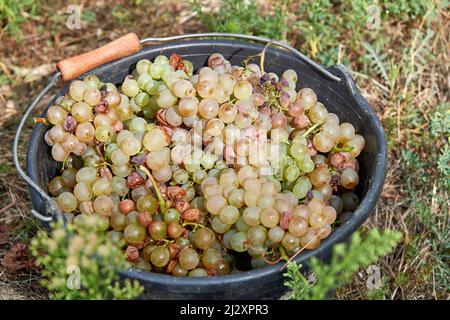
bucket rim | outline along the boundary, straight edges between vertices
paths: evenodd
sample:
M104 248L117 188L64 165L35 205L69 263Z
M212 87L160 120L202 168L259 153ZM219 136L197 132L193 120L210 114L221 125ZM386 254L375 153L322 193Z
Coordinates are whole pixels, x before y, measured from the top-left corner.
M335 229L330 236L323 240L317 249L304 251L292 260L298 264L303 264L308 260L313 257L329 251L335 244L345 241L352 233L358 229L371 213L381 193L387 171L387 145L384 130L378 117L367 101L362 96L350 74L343 65L335 65L327 68L332 73L339 76L344 80L340 85L344 89L348 90L352 96L356 105L371 118L375 130L373 134L379 147L379 152L372 173L367 177L370 181L367 190L358 207L347 221ZM179 286L205 286L239 283L245 281L253 281L273 275L281 275L280 268L285 262L279 263L261 268L225 275L209 277L179 277L158 273L143 271L131 268L127 270L118 271L121 275L138 280L155 284ZM176 51L177 48L210 46L211 44L221 46L229 46L244 49L262 50L263 45L240 40L231 40L216 39L212 40L194 40L178 41L150 46L145 46L137 53L103 65L92 70L82 75L76 79L105 70L113 64L132 58L142 57L151 53L157 54L167 50ZM267 47L267 51L287 59L297 58L292 54L279 48ZM27 171L33 181L37 180L36 173L30 172L29 167L30 156L27 152ZM43 124L38 124L33 130L30 147L37 138L36 133ZM48 106L60 95L69 84L65 84L64 88L59 91L51 101Z

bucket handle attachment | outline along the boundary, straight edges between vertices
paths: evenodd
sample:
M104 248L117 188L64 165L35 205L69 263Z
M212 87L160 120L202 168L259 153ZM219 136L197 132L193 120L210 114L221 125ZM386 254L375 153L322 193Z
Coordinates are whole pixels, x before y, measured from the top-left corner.
M272 40L268 38L250 35L239 34L231 33L197 33L195 34L186 34L164 37L147 37L140 40L140 44L145 44L151 42L168 42L185 39L200 38L232 38L244 40L250 40L275 45L293 53L297 58L311 66L315 70L331 80L338 82L343 81L340 77L332 73L324 67L316 62L312 60L302 53L296 49L280 41Z
M149 37L139 40L136 34L130 33L119 38L97 49L60 61L57 65L58 70L50 79L47 85L33 101L25 112L16 132L13 145L13 158L15 167L19 174L46 202L45 206L47 215L44 215L32 208L31 212L35 217L44 222L50 222L55 218L59 218L63 217L62 213L55 201L37 184L33 181L21 167L18 154L18 146L21 133L25 124L31 113L41 100L61 77L63 81L68 81L74 79L92 69L106 63L138 52L143 44L154 42L162 43L185 39L200 38L231 38L255 41L275 45L293 53L298 58L329 79L338 82L342 82L341 78L335 75L294 48L282 42L273 40L263 37L248 35L229 33L207 33L187 34L164 37Z

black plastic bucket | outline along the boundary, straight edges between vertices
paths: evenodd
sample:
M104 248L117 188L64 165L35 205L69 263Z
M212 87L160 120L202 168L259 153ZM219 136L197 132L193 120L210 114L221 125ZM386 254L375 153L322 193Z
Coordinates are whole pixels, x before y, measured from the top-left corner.
M353 80L344 67L336 65L327 69L342 80L337 81L325 76L310 64L286 51L269 47L266 52L265 69L280 74L287 69L294 69L299 75L298 88L307 87L313 88L318 96L318 100L324 104L330 112L336 113L342 121L353 123L358 133L365 137L366 146L360 157L360 183L356 191L361 200L360 205L348 221L339 227L327 238L323 241L318 249L301 253L294 261L304 265L313 256L323 260L329 255L334 244L346 240L367 218L373 210L378 199L385 179L387 167L387 148L383 129L377 117L366 100L362 97ZM156 299L271 299L280 297L286 290L280 264L230 275L205 278L177 277L166 275L139 271L133 269L121 272L121 276L139 280L146 289L141 298ZM241 41L213 40L184 41L144 48L138 53L99 67L86 74L96 74L104 82L120 83L135 67L137 61L144 58L151 59L161 54L170 56L174 52L193 62L195 70L204 66L210 54L216 52L220 53L234 65L241 65L243 59L261 52L265 46ZM43 136L47 128L39 123L35 128L29 144L26 164L29 176L44 190L48 190L48 181L57 174L58 166L52 159L49 148L44 142ZM42 213L46 212L45 200L36 190L30 189L33 206L35 210ZM67 84L49 105L59 96L65 94L69 88Z

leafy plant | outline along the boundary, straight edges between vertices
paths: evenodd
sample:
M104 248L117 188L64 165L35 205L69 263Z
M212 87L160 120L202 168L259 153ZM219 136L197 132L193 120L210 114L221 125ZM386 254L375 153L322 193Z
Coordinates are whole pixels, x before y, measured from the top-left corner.
M364 294L364 298L368 300L385 300L388 296L389 289L388 282L388 277L385 276L380 279L380 283L379 287L368 289Z
M402 100L406 99L411 84L418 79L423 72L432 56L430 48L434 37L434 33L432 29L426 27L433 17L441 4L436 3L426 0L420 1L426 10L423 14L420 25L411 31L411 44L403 49L401 57L396 65L393 61L394 59L387 54L386 46L389 45L384 41L377 41L375 47L366 41L363 45L366 53L363 57L363 63L371 70L380 76L384 83L390 87L391 96L394 92L395 85L400 80L402 86L397 86L403 89L401 95L399 96ZM388 5L389 1L383 1L384 5ZM398 79L398 75L403 75L403 79ZM410 1L415 3L419 1Z
M408 90L408 88L412 82L416 80L422 73L426 66L427 62L432 56L430 51L431 43L434 33L431 29L424 31L420 28L415 30L412 43L410 47L405 49L403 67L404 65L404 70L402 70L407 76L404 83L404 90Z
M360 51L362 42L374 39L379 35L379 29L368 30L366 24L369 19L371 13L369 9L375 2L371 0L342 1L320 0L308 0L302 2L297 13L303 17L295 23L295 28L299 31L300 41L303 50L310 53L313 58L318 59L323 65L330 65L338 62L340 48L348 47L356 52ZM341 55L339 62L348 64L349 60Z
M436 282L436 286L438 290L449 293L450 283L450 254L449 256L450 248L450 231L448 227L449 220L448 213L444 220L443 218L445 224L443 230L439 230L438 227L433 228L433 231L436 238L432 243L432 249L434 261L433 270L435 274Z
M432 115L430 121L430 135L433 137L442 139L444 144L440 149L439 157L437 163L439 171L442 177L442 187L448 190L450 187L450 183L449 179L450 175L450 111L450 103L446 103L437 107L435 112Z
M22 36L22 33L20 29L21 24L25 21L27 17L36 15L39 9L41 4L41 0L2 0L0 3L0 29L4 29L6 32L16 38L16 40L20 40Z
M381 257L392 251L401 238L401 233L386 229L382 235L377 229L372 229L363 240L357 232L353 235L349 244L338 244L334 246L332 257L330 264L326 264L320 261L315 257L310 260L309 267L316 280L315 283L311 283L300 271L299 266L292 262L288 264L287 269L285 285L292 290L292 299L300 300L319 299L325 299L329 293L341 285L345 284L358 269L369 265L375 262Z
M337 60L339 40L339 29L331 25L339 25L341 18L335 14L333 3L329 0L322 0L312 1L308 0L301 3L300 7L298 11L307 16L303 19L301 19L296 22L295 27L301 32L301 42L304 43L303 48L309 52L313 58L316 58L324 64L327 65L331 64Z
M96 20L96 15L95 11L86 9L85 8L82 12L81 17L82 20L88 23L92 23L93 22Z
M31 252L35 256L37 265L42 268L44 279L41 284L48 289L52 298L59 299L129 299L137 297L143 290L137 281L132 282L128 279L121 285L118 278L118 271L128 266L121 249L110 241L105 231L98 231L102 221L97 216L89 216L80 223L63 225L61 222L53 224L50 234L41 229L31 243Z
M450 103L446 103L437 107L435 112L432 115L430 121L430 132L433 137L450 137Z
M411 128L411 132L418 132L409 135L407 143L408 148L402 149L401 158L402 183L405 187L406 196L402 205L411 211L407 220L411 220L420 225L421 234L420 238L409 239L409 251L413 248L412 252L406 255L406 264L410 261L419 261L415 267L415 274L432 281L438 297L443 297L448 294L450 274L449 262L450 232L448 228L449 218L448 211L449 207L448 192L450 185L450 149L449 145L450 129L450 104L446 103L440 105L432 106L426 113L420 112L414 116L414 121L407 116L402 121L403 128ZM428 255L429 259L416 259L424 256L423 249L426 245L431 247ZM415 130L428 126L428 130ZM419 109L413 105L413 109ZM416 275L406 275L412 277Z
M428 6L432 2L429 0L381 0L380 4L383 8L385 14L393 16L397 18L401 18L406 20L413 19L420 17L424 15L426 11Z
M301 2L297 13L301 18L293 25L299 32L301 48L326 66L338 62L339 47L347 47L353 52L360 52L364 43L377 44L386 38L382 32L382 24L389 17L402 18L406 20L410 20L425 16L431 7L441 5L434 4L432 0L397 1L385 0L380 1L372 0L338 1L326 0L307 0ZM367 24L370 19L379 19L380 26L368 29ZM341 63L348 63L347 59L341 57Z
M121 4L119 2L119 4L115 6L111 12L111 15L115 18L116 22L120 25L124 24L124 23L132 20L132 16L130 11Z
M448 179L450 176L450 148L448 142L441 150L441 154L439 155L438 164L438 168L441 173L443 177L447 177L445 185L446 187L450 187L450 182Z
M287 13L285 6L289 1L288 0L278 1L278 5L274 5L274 13L263 15L260 11L255 0L244 1L238 0L225 0L221 1L221 5L218 12L206 12L202 10L204 6L196 0L193 0L193 6L201 22L210 30L216 32L235 33L239 33L264 36L271 39L285 39L287 28L285 20Z
M389 83L390 79L389 74L390 74L391 66L388 55L380 45L374 47L368 42L364 42L363 45L367 53L366 53L364 57L368 63L368 65L374 72L380 76L385 83Z
M287 6L292 0L276 1L271 7L274 13L270 15L261 15L255 0L244 1L236 0L223 0L219 10L215 11L200 4L198 0L193 0L193 6L199 18L209 30L219 32L244 33L264 36L276 39L285 39L287 31L298 34L298 43L302 50L325 65L330 65L338 62L340 48L349 47L354 53L365 49L362 47L363 41L372 44L382 41L384 37L381 27L367 29L367 23L375 12L379 12L380 25L389 17L408 21L425 16L430 7L434 5L433 0L402 0L398 1L388 0L362 0L346 1L324 0L306 0L300 2L294 14L298 17L293 26L293 30L287 30L286 18L288 14ZM341 63L349 64L349 59L341 55ZM392 75L396 74L395 66L392 67Z

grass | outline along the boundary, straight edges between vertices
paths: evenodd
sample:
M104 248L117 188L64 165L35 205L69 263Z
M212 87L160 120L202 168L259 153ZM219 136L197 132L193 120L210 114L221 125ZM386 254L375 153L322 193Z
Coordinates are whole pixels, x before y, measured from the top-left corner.
M257 3L254 1L228 0L223 2L219 9L215 12L211 10L212 8L203 4L196 0L192 3L198 18L205 26L208 29L217 32L233 33L256 34L273 39L281 39L285 40L286 36L287 28L285 21L287 16L287 6L293 2L292 0L281 0L274 1L273 12L261 15L258 9Z
M364 223L362 231L388 228L402 232L404 239L394 252L381 258L375 265L380 268L381 284L378 288L367 289L367 270L359 270L347 285L339 287L335 295L339 299L450 299L449 268L449 176L450 170L448 82L449 37L449 14L444 1L428 0L379 0L380 26L370 31L366 24L370 12L368 8L376 2L369 0L346 1L312 0L298 1L276 1L260 0L251 6L250 16L246 10L227 16L240 23L227 25L227 19L217 16L219 1L199 1L203 6L202 13L196 13L192 1L117 1L124 8L117 12L92 0L84 2L83 32L70 30L64 27L66 3L62 1L41 1L36 15L21 14L5 19L5 12L0 10L0 20L4 28L6 20L16 25L21 32L17 33L7 31L0 33L1 48L0 53L0 142L0 181L0 227L8 227L7 233L0 229L0 259L17 242L27 242L39 226L30 224L30 205L26 185L16 174L12 163L11 144L20 116L28 103L43 87L42 79L26 82L24 75L9 69L5 72L2 65L23 68L34 68L97 47L122 34L133 31L142 37L206 31L227 31L253 33L281 39L300 49L306 54L324 64L344 63L352 72L362 93L376 111L384 126L389 144L389 170L382 194L373 215ZM43 298L47 294L36 284L40 276L26 269L13 274L5 272L0 275L0 298ZM25 129L24 142L30 137L32 124ZM19 150L23 160L26 150L25 142ZM21 7L19 12L28 12L29 7ZM237 2L226 0L230 5Z
M373 280L371 283L375 286L375 278L380 276L377 268L371 264L375 262L381 257L389 253L395 248L402 237L400 232L387 229L381 234L378 229L372 229L362 238L358 232L353 234L348 244L340 243L334 246L332 252L332 256L329 263L325 264L314 256L308 263L310 270L316 279L314 283L310 283L306 277L300 273L299 268L294 262L288 262L285 285L292 290L292 299L299 300L320 300L324 299L339 286L341 286L348 282L357 270L366 267L371 275L368 281ZM376 270L374 274L372 270Z
M26 20L38 14L40 7L41 1L31 0L4 0L0 2L0 29L8 34L13 36L20 40L22 39L23 33L20 27Z

